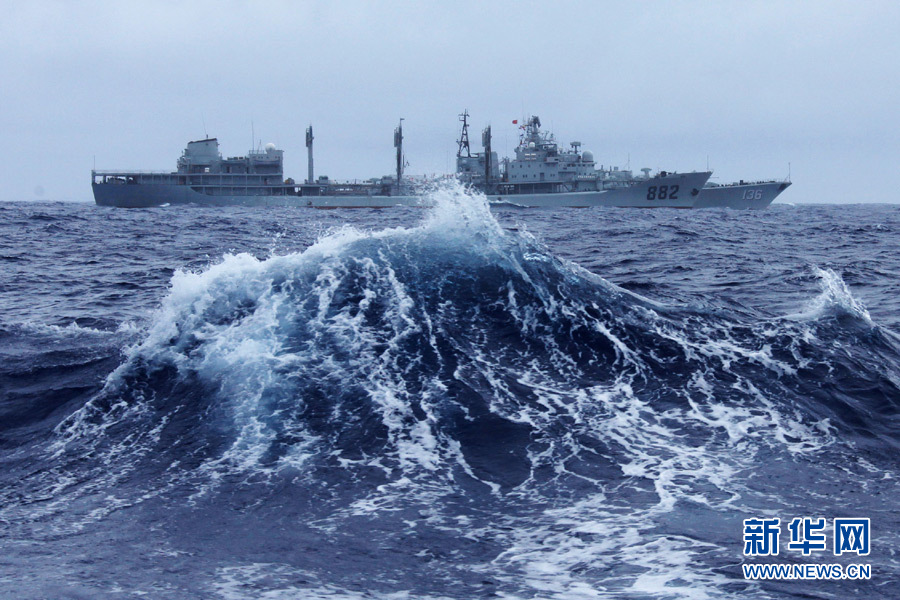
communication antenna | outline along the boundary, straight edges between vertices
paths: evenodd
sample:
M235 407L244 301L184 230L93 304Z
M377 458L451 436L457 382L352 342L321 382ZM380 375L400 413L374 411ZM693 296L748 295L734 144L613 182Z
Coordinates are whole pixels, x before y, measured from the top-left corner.
M251 152L253 152L255 148L255 128L253 120L251 118Z
M204 137L205 139L209 139L205 122L205 120L202 114L201 115L201 119L204 131Z
M462 157L465 149L465 157L471 157L468 133L468 122L467 124L468 113L466 109L463 113L459 115L462 125L462 129L460 137L458 141L458 148L457 157Z

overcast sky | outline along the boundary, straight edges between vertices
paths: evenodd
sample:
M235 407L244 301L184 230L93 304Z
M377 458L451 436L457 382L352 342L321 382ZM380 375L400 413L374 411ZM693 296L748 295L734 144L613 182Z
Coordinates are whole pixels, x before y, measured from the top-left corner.
M251 146L251 122L259 143L273 142L285 150L285 174L301 181L306 175L305 127L312 122L316 135L316 175L364 179L393 171L392 130L403 116L409 174L444 172L453 167L460 111L469 109L474 143L484 125L493 124L495 150L510 153L518 137L512 120L536 113L564 144L579 139L601 164L685 171L713 168L716 181L786 177L789 163L794 184L779 200L786 202L896 202L900 145L900 2L551 2L190 2L0 2L0 118L4 142L0 148L0 200L92 200L89 181L94 160L98 169L172 170L187 140L217 136L224 155L244 154Z

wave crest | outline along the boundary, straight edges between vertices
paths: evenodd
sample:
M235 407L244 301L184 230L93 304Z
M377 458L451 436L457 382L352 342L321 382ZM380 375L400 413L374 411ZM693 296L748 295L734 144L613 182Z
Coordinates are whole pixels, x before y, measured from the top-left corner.
M491 214L486 199L456 186L431 192L432 209L419 226L371 232L345 227L325 235L305 251L261 260L245 254L231 255L201 273L178 272L143 342L132 349L99 398L59 427L64 445L97 430L133 432L139 422L147 433L144 448L160 447L174 455L189 447L203 468L214 472L337 469L374 482L420 476L444 482L478 481L495 490L560 483L589 476L595 482L639 476L654 479L660 501L673 497L666 469L716 471L702 455L711 448L738 444L786 446L805 453L828 443L828 428L794 410L795 384L805 359L794 350L789 331L760 333L721 317L666 306L625 291L576 266L556 258L525 231L505 231ZM686 440L679 460L669 454L674 439Z

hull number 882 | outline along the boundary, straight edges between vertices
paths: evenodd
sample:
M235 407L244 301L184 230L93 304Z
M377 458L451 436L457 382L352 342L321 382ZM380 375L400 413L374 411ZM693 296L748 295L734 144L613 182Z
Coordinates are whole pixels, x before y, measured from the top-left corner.
M679 185L662 185L660 186L649 186L647 194L647 200L662 200L669 199L674 200L678 199Z

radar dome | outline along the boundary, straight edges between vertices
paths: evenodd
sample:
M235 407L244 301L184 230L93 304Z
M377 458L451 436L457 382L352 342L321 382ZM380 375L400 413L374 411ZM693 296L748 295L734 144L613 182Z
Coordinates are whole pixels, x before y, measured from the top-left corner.
M267 152L270 151L275 150L276 148L275 144L270 142L265 145L265 149Z
M591 151L587 150L585 150L582 154L582 161L585 162L593 162L593 155Z
M531 141L533 142L529 142L528 147L531 148L535 148L535 142Z

